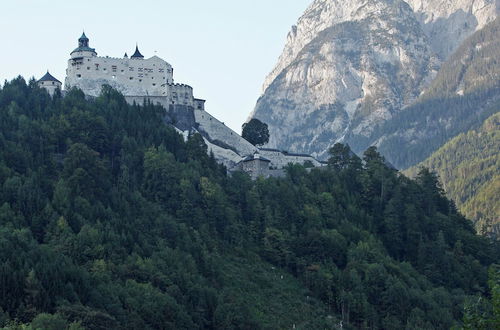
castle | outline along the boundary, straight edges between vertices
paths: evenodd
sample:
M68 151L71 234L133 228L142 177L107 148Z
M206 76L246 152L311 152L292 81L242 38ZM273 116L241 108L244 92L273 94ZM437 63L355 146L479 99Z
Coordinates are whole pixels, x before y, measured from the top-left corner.
M192 86L184 84L175 84L173 75L174 71L172 65L155 55L147 59L141 54L137 45L132 56L128 57L127 53L122 58L118 58L97 56L96 50L90 47L89 40L84 32L78 40L78 46L70 53L64 86L65 90L72 88L79 88L90 97L97 97L100 93L103 85L109 85L123 94L128 103L136 103L141 104L146 101L161 105L166 109L165 120L186 136L194 132L198 132L202 135L209 150L219 162L227 166L230 172L237 171L244 171L250 174L252 178L276 176L284 176L283 168L290 163L308 164L315 167L323 166L322 162L309 155L292 154L282 151L273 149L257 148L228 127L205 111L205 100L194 98ZM52 96L57 89L62 89L62 83L47 72L38 82L39 86L46 89Z

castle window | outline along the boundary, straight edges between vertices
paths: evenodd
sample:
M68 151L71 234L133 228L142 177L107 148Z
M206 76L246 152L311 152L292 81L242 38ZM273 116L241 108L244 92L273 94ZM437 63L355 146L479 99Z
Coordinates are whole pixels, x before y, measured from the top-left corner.
M133 67L129 67L129 71L133 72L134 70L134 68Z
M87 70L90 70L90 67L87 67Z
M81 78L81 74L77 74L77 77L80 78Z
M165 72L164 71L164 69L160 68L159 71L161 73Z
M135 78L131 77L130 76L129 80L133 80Z
M143 72L143 68L138 68L138 72Z
M99 70L99 64L95 64L95 69L98 70Z
M103 67L103 71L106 71L108 69L104 68Z
M143 75L144 74L140 73L139 72L138 77L142 78L140 77L143 77Z
M152 86L156 86L156 83L153 83Z
M116 72L117 71L117 67L118 66L114 65L112 67L112 72Z

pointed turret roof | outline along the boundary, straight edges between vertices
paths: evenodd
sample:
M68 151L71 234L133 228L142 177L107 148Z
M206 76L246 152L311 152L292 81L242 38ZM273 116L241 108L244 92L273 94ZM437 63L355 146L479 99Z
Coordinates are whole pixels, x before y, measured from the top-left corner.
M144 57L140 52L138 48L138 45L136 45L136 48L134 54L130 57L133 58L144 58Z
M42 78L37 81L39 82L48 81L52 81L61 83L61 82L50 74L48 70L47 72Z
M88 41L89 40L87 36L86 37L84 30L80 38L78 39L81 40L87 40Z
M71 52L72 55L75 52L82 52L82 51L95 53L96 56L97 54L94 48L90 48L89 45L89 40L87 36L86 37L85 32L83 32L81 36L78 40L78 47Z

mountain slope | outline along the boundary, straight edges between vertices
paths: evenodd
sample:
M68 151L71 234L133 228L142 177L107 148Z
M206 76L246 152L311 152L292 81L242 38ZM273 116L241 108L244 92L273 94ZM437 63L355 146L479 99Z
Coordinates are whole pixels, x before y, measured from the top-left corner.
M500 233L500 152L500 111L486 120L478 130L473 130L459 135L447 143L423 162L407 171L407 175L416 176L419 166L426 166L438 174L449 197L454 200L463 214L475 221L477 230L484 234L491 233L498 237Z
M389 0L340 2L336 0L315 0L289 34L285 48L275 68L265 80L262 94L251 116L268 123L271 132L270 146L282 148L298 152L307 152L322 156L335 141L344 141L348 143L359 153L378 139L374 136L377 125L381 125L400 113L404 113L405 108L413 103L430 84L442 64L466 37L493 20L497 14L497 4L492 0L472 1L405 1Z
M434 81L417 102L375 129L372 137L382 153L395 165L400 168L406 168L422 161L450 139L461 133L478 127L490 116L500 110L500 63L497 58L500 51L500 18L497 19L467 39L442 67ZM353 144L361 144L371 142L352 137Z
M269 124L271 134L270 145L286 147L293 151L314 152L325 151L331 143L350 132L369 137L374 124L389 119L394 112L416 99L422 89L426 86L437 70L439 63L428 44L425 36L411 9L403 0L380 0L367 2L357 0L348 5L349 11L344 17L334 17L329 26L316 33L312 39L303 46L289 65L277 75L258 102L253 116ZM323 16L343 5L330 1L315 1L324 6L319 8L311 7L305 17L313 16L322 22ZM333 9L329 4L336 4Z

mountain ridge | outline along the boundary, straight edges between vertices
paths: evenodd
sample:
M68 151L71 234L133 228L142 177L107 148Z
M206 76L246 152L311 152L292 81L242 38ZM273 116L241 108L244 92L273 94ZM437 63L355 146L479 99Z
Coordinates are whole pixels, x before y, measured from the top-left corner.
M358 153L374 142L371 138L374 127L389 120L417 100L435 78L443 61L472 33L480 29L496 17L498 10L498 2L489 0L473 1L465 0L448 4L449 1L358 1L347 3L331 0L316 0L308 8L288 35L286 44L278 62L263 84L263 93L250 116L264 121L269 125L271 134L270 146L297 152L305 152L324 157L329 146L338 141L348 142ZM359 142L348 140L348 136L354 136ZM440 51L435 45L444 47Z

